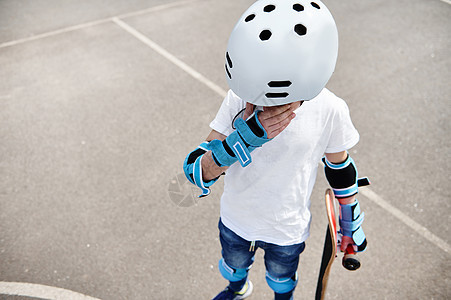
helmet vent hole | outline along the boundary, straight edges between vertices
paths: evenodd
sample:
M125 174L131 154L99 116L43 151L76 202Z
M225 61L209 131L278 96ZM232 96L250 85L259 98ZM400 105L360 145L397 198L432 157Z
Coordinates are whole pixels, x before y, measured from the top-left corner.
M274 10L275 10L276 6L275 8L275 5L268 5L264 7L264 12L267 12L268 13Z
M304 9L304 7L300 4L294 4L293 7L294 10L298 12L303 11Z
M320 9L320 7L317 3L313 2L311 2L311 4L314 8L319 9Z
M298 35L302 36L306 34L307 32L307 28L305 26L301 24L297 24L296 26L295 24L294 30Z
M228 64L230 68L233 68L233 63L230 57L228 52L226 52L226 59Z
M264 95L268 98L285 98L289 96L289 94L285 92L281 93L267 93Z
M250 14L252 15L248 15L245 19L245 22L249 22L253 20L255 18L255 14Z
M277 88L283 87L287 87L291 86L292 82L290 81L272 81L268 83L269 88L270 87Z
M269 40L272 34L270 30L263 30L260 34L259 36L262 41L264 41Z

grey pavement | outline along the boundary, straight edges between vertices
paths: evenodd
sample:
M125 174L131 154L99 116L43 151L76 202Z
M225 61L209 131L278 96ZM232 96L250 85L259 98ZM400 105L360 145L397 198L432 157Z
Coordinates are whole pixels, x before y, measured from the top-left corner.
M253 1L215 1L211 0L167 1L148 0L108 1L2 0L0 7L0 299L58 299L50 293L39 294L36 284L77 292L71 299L85 299L82 295L103 299L210 299L226 285L216 268L220 255L217 227L222 181L217 182L209 198L195 199L191 188L183 183L181 166L185 155L201 142L209 132L209 124L222 101L221 90L227 89L223 66L227 39L237 19ZM361 193L360 200L366 215L364 227L369 243L368 251L360 255L363 267L355 272L346 271L337 259L331 272L326 299L451 299L450 227L451 209L450 181L451 9L450 1L430 0L366 1L350 0L336 1L326 0L339 28L340 46L337 69L327 87L348 102L354 123L361 135L361 141L351 152L358 165L360 175L369 176L372 182L371 193ZM310 237L300 263L300 281L295 294L296 299L313 299L326 226L323 192L327 184L321 170L312 197L313 220ZM122 21L217 86L220 90L214 90L123 28L115 20ZM263 253L259 252L250 276L256 290L250 299L271 299L272 294L264 279ZM1 286L2 282L24 282L23 289L15 292Z

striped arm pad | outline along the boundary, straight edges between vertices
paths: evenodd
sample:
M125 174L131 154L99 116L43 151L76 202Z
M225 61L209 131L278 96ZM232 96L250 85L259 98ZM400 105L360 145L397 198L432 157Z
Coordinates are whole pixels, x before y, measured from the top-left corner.
M357 182L358 174L354 161L348 154L347 158L343 163L337 164L332 163L328 161L326 157L322 158L325 166L325 174L328 181L334 192L336 198L345 198L350 197L358 193L358 186Z

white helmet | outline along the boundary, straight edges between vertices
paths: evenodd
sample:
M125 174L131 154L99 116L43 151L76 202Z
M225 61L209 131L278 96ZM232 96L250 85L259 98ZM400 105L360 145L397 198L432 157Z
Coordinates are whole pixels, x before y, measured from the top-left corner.
M332 16L327 8L321 1L285 0L261 0L256 2L243 14L231 33L228 43L226 55L226 70L228 84L232 91L245 101L262 106L275 106L302 100L310 100L319 94L330 78L335 68L338 51L338 35L336 25Z

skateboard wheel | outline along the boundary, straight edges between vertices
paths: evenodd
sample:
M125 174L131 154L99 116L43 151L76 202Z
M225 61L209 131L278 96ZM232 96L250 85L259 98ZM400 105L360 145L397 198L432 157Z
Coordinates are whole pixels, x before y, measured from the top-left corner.
M342 264L347 270L349 270L353 271L359 269L361 264L356 255L352 254L348 254L343 257Z

